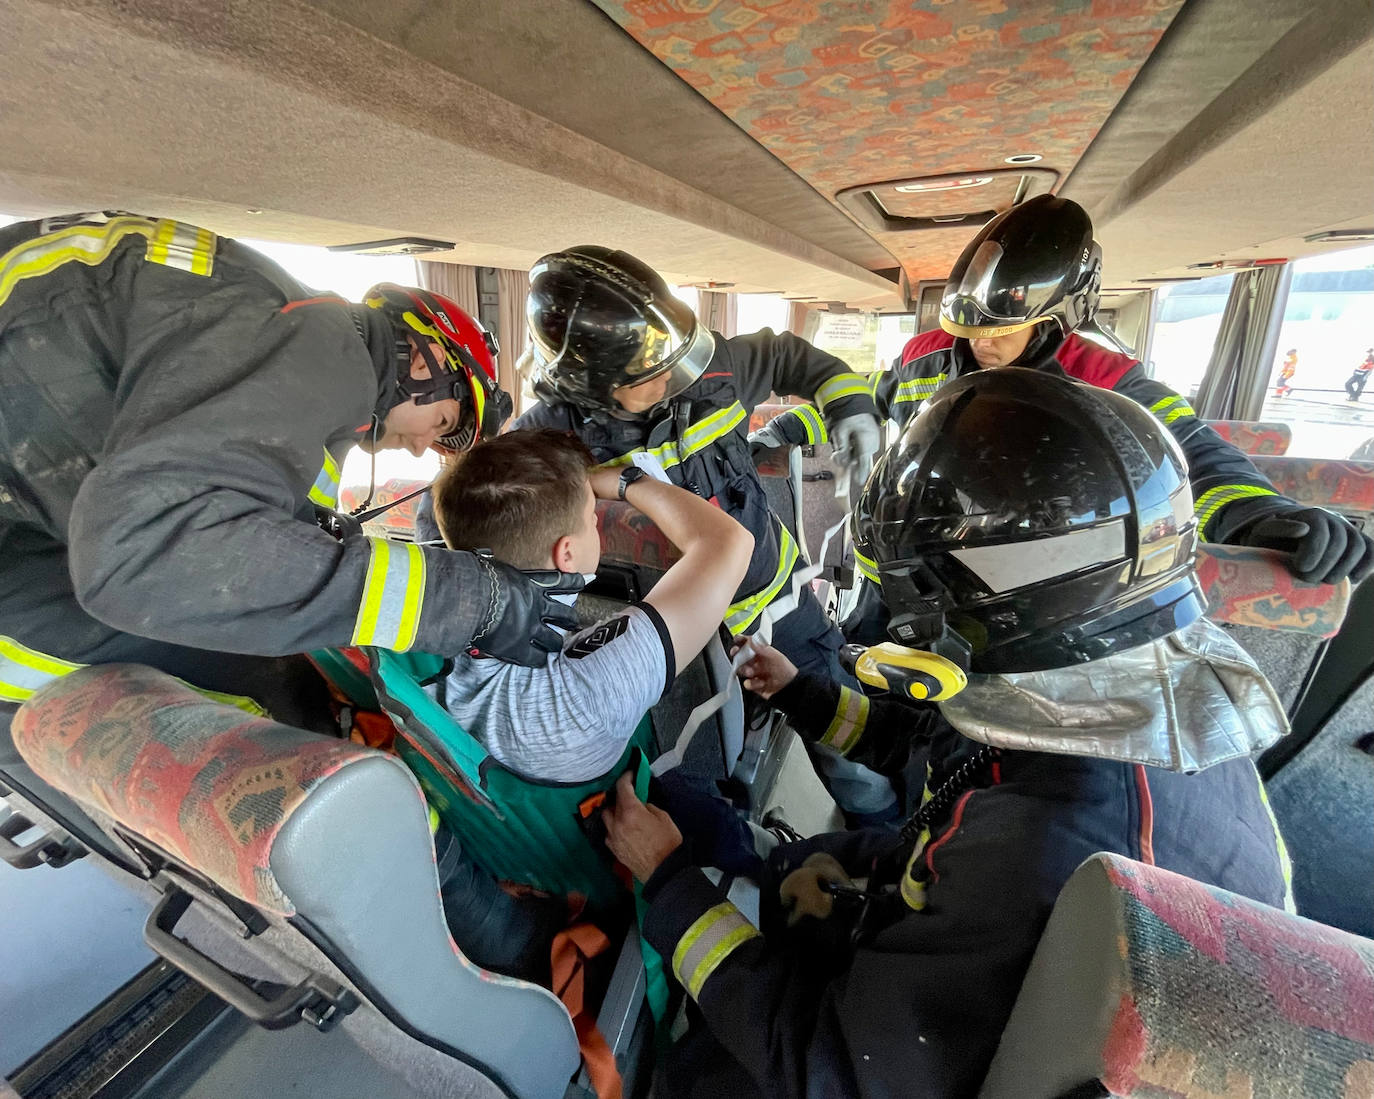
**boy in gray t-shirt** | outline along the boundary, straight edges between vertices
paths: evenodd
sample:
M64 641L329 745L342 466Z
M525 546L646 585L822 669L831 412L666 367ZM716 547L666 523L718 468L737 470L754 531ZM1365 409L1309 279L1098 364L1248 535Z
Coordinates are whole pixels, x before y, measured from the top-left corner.
M649 517L682 554L641 602L591 628L568 635L564 647L536 669L467 654L456 655L453 670L441 686L440 701L466 731L483 743L496 760L529 779L575 783L602 776L618 761L641 718L671 684L676 668L689 663L714 635L748 566L754 540L747 530L714 505L688 491L645 475L637 467L593 468L591 455L574 435L552 430L514 431L480 443L445 469L433 488L434 516L447 545L454 549L489 549L498 559L519 568L594 574L601 556L595 501L623 499Z

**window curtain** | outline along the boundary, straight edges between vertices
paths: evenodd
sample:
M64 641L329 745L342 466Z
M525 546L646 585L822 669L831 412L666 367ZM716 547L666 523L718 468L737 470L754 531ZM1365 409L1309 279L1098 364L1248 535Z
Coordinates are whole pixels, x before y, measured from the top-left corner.
M699 321L709 329L720 333L727 338L736 336L738 327L738 311L736 294L703 290L699 293L696 311Z
M528 344L528 330L525 317L525 307L529 286L529 271L496 268L498 299L498 319L497 334L500 346L498 361L500 386L511 395L514 403L514 415L518 416L531 401L532 395L528 389L531 379L522 377L518 369L518 363Z
M815 333L818 323L816 312L800 301L791 301L789 305L787 328L793 334L804 339L810 339Z
M1259 267L1240 272L1235 276L1210 361L1195 403L1198 415L1205 419L1257 420L1261 414L1292 274L1292 264Z
M421 287L450 299L471 316L478 317L479 303L476 279L476 268L472 266L419 260L417 266Z

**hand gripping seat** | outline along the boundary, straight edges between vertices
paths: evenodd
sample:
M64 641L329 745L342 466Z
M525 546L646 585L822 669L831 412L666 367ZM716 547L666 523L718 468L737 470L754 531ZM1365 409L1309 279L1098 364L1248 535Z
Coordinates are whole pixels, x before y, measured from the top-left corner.
M1083 863L1061 890L980 1093L981 1099L1083 1099L1087 1097L1246 1096L1255 1099L1346 1099L1374 1094L1374 943L1185 877L1111 854L1097 854Z
M13 739L24 760L43 780L76 802L100 825L142 854L163 896L147 923L149 945L246 1014L269 1026L287 1025L301 1017L324 1029L361 1003L341 1027L428 1095L562 1097L579 1065L577 1038L564 1006L545 989L478 970L459 953L444 923L426 807L415 779L398 760L354 744L294 729L207 699L163 673L139 665L106 665L76 671L33 695L14 716ZM245 937L238 955L286 979L287 989L267 999L217 962L226 924ZM187 910L208 915L215 946L191 945L175 933Z

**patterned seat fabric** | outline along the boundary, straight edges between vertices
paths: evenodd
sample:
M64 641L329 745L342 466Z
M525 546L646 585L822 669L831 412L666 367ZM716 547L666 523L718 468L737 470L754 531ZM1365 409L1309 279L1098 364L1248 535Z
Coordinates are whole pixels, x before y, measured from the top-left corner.
M1212 544L1199 548L1196 571L1207 601L1209 617L1218 622L1305 634L1321 638L1334 637L1344 620L1351 597L1348 579L1332 586L1301 581L1292 576L1278 552L1243 547Z
M1374 1095L1374 942L1158 868L1102 852L1080 866L1060 893L981 1092L982 1099L1089 1094L1148 1099L1190 1096L1213 1099L1354 1099Z
M1187 878L1119 857L1101 855L1121 933L1126 985L1112 1018L1103 1055L1103 1083L1113 1094L1123 1096L1212 1095L1349 1097L1374 1095L1374 943Z
M416 515L420 500L418 496L401 503L365 524L366 533L375 537L414 539ZM375 489L369 509L379 507L408 495L425 486L425 481L393 477ZM364 494L359 487L347 486L340 489L338 509L349 514L363 502Z
M1230 420L1210 420L1204 422L1229 442L1243 452L1252 455L1280 456L1286 454L1292 438L1291 426L1281 422L1257 422Z
M1374 521L1374 462L1343 461L1289 457L1261 457L1254 460L1258 470L1274 484L1278 491L1306 505L1323 507L1363 520L1368 524Z
M86 668L67 675L34 695L16 712L12 728L14 743L27 764L45 781L82 804L132 830L234 896L286 917L295 909L270 869L271 848L280 829L316 786L343 767L376 754L357 745L291 728L208 699L169 675L141 665L117 664Z
M758 431L774 418L799 407L795 404L775 404L768 403L755 406L751 413L747 430L751 433Z
M602 559L605 563L664 571L682 556L658 527L645 515L625 502L602 501L597 504L598 527L600 531Z

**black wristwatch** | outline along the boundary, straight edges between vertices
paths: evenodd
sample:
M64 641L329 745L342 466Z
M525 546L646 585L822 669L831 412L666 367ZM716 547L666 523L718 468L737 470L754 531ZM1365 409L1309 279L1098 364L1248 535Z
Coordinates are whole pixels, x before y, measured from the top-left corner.
M631 465L621 473L618 484L618 500L625 501L628 487L646 476L645 470L637 466Z

